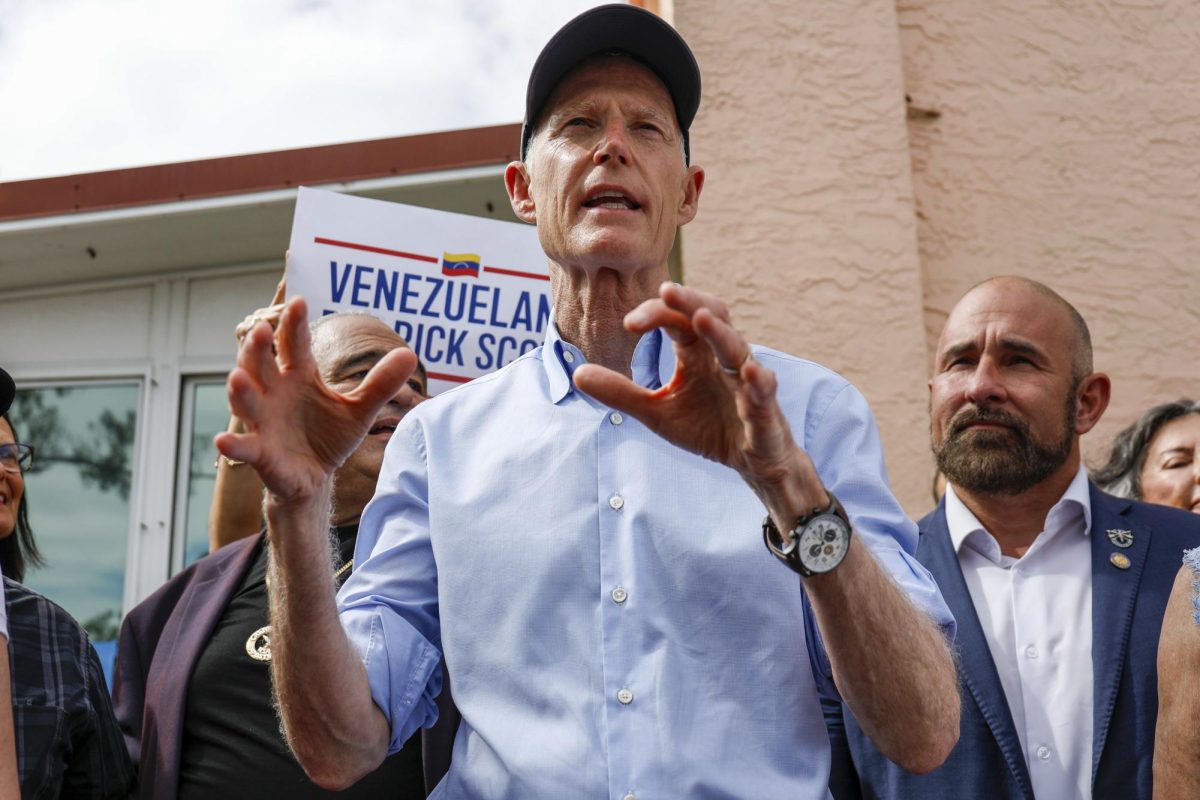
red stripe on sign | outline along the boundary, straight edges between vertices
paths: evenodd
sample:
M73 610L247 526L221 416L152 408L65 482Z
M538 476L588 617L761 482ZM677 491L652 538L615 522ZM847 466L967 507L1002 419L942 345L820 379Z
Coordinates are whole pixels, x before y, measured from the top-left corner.
M329 245L404 258L435 264L439 263L439 258L393 250L366 245L335 240L315 236L314 243Z
M487 266L483 266L483 270L487 272L525 278L548 281L550 276L538 274Z
M428 371L426 374L428 378L433 379L460 383L464 383L472 380L472 378L456 375Z

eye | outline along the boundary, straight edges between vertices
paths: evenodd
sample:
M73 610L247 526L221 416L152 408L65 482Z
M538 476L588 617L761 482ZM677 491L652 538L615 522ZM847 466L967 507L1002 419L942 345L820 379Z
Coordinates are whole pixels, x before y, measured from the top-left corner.
M584 117L579 116L568 119L563 128L578 127L586 127L590 125L590 121Z
M1192 459L1185 457L1173 457L1165 462L1162 467L1165 470L1175 469L1191 465Z
M423 396L425 395L425 389L420 383L420 382L414 379L407 380L408 387L412 389L417 394Z
M975 360L966 356L957 356L947 362L944 368L944 371L949 371L957 369L969 368L974 365Z

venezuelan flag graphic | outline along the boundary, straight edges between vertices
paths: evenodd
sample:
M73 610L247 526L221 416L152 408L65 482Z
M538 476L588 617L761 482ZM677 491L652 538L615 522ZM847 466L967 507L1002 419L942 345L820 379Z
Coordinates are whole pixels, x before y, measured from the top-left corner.
M444 253L442 259L442 274L451 277L468 277L479 278L481 258L478 254L466 253Z

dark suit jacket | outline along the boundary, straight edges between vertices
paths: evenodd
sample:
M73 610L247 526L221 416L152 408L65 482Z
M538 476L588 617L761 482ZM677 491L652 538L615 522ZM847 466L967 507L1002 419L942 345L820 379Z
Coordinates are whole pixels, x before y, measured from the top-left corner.
M172 798L177 795L187 688L195 663L212 634L224 608L246 574L263 534L237 541L200 560L172 578L127 615L121 627L113 695L115 711L132 760L139 768L139 798Z
M1094 696L1093 795L1097 800L1151 798L1152 752L1157 711L1157 648L1164 610L1184 549L1200 545L1200 516L1175 509L1114 498L1091 486L1092 527L1091 532ZM944 504L919 522L918 558L932 573L956 620L962 707L960 740L944 765L926 776L909 774L879 753L844 706L825 704L834 758L830 785L836 798L1008 798L1034 800L1028 770L1001 683L948 534ZM1111 528L1132 531L1133 543L1128 549L1115 548L1106 534ZM1131 562L1130 569L1118 569L1108 560L1113 552L1123 553Z
M229 601L250 568L263 533L226 546L186 568L127 614L121 628L113 695L116 715L132 760L139 768L139 798L174 798L178 789L186 695L194 666ZM426 785L433 786L446 770L458 716L446 689L438 701L443 713L434 729L425 738Z

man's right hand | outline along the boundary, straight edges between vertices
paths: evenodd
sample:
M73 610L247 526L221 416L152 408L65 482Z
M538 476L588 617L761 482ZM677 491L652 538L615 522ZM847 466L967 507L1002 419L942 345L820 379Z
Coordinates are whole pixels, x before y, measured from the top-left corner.
M328 489L329 478L362 440L384 404L398 392L417 365L416 355L408 348L395 349L378 361L358 387L343 395L325 387L312 354L305 301L297 296L283 307L273 345L271 325L260 321L247 335L238 356L238 366L228 375L228 396L232 413L245 422L245 433L220 433L213 439L218 450L227 457L252 464L276 502L312 500Z

